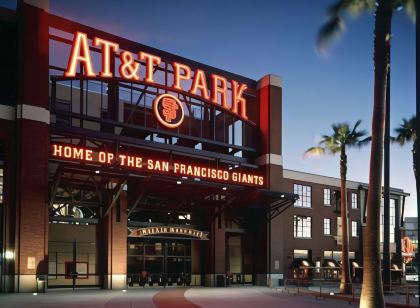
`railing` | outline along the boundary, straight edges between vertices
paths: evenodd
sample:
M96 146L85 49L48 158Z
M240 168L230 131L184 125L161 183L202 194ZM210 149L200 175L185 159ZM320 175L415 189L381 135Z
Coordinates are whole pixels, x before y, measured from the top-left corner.
M326 299L331 298L348 302L350 304L359 302L362 288L362 284L356 283L346 283L350 286L351 294L339 294L340 284L337 282L329 280L290 279L284 279L284 286L277 289L285 293L299 295L308 295L313 296L317 299L321 298ZM418 301L417 285L384 285L384 290L392 291L391 296L398 296L400 297L389 298L387 295L386 302L386 306L393 307L417 307L415 302L411 300L417 296ZM333 286L332 283L336 283Z

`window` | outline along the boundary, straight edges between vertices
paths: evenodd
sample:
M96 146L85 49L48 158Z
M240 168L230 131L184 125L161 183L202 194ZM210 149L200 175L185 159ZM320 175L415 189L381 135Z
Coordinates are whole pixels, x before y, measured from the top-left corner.
M390 211L389 231L389 235L390 243L395 243L395 225L396 223L395 218L396 204L396 200L394 199L390 199L390 206L389 213ZM381 209L380 234L380 242L384 242L384 201L382 198L381 205Z
M331 190L329 189L324 189L324 205L326 205L330 206L331 204Z
M295 259L299 258L304 259L308 259L309 257L309 251L307 250L298 249L294 249L293 254L293 258Z
M395 242L395 224L396 226L395 217L395 210L396 200L394 199L390 199L390 242L393 243Z
M324 235L331 235L331 219L327 218L324 218Z
M341 251L324 251L324 259L333 259L337 261L341 261ZM349 252L349 259L355 259L355 252Z
M351 230L352 234L352 237L357 237L358 235L358 222L356 221L352 221L352 230L351 228L352 232Z
M358 209L358 197L357 193L352 193L351 196L351 201L352 209Z
M311 238L311 217L301 216L294 215L294 237L297 238Z
M298 184L294 184L294 194L298 195L299 199L295 202L295 207L300 207L311 208L311 187Z

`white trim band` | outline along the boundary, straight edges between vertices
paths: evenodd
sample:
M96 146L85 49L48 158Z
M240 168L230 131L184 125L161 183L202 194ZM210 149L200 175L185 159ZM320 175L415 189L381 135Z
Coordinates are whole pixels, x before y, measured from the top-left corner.
M48 124L50 124L50 111L45 108L24 104L20 105L17 105L16 116L17 119L26 119L41 122Z
M261 166L262 165L275 165L282 166L283 164L283 159L281 155L270 153L271 154L266 154L262 155L256 159L256 163Z
M15 119L16 110L15 107L10 106L6 105L1 105L0 103L0 119L14 121Z
M289 179L305 182L309 182L313 183L322 184L328 186L340 187L340 179L326 176L318 175L302 172L291 170L283 169L283 177ZM357 190L360 184L361 183L347 180L346 183L347 188Z

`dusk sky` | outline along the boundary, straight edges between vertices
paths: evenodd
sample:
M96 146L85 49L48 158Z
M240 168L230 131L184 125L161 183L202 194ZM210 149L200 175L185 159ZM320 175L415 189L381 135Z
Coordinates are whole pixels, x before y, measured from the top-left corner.
M370 131L373 102L373 14L365 14L357 18L347 17L346 30L339 40L333 42L325 55L319 55L315 47L317 33L325 18L326 9L335 1L327 0L259 1L139 1L81 0L63 1L51 0L51 13L65 17L141 43L213 66L258 80L266 74L274 74L281 77L283 85L283 156L285 168L335 177L339 177L339 157L303 158L304 151L318 142L321 134L331 134L331 124L346 121L353 125L360 118L363 128ZM415 112L415 27L404 11L394 13L392 28L391 129L395 129L403 117L411 117ZM411 194L406 203L406 216L416 216L415 185L410 144L402 148L393 144L391 152L391 186L403 189ZM360 150L350 150L348 157L348 180L368 182L370 146ZM2 0L4 6L13 7L16 1Z

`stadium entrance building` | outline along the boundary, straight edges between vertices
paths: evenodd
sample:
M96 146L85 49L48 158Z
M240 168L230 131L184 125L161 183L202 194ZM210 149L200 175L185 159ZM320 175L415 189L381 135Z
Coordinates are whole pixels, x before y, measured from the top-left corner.
M172 54L48 13L41 7L27 4L44 1L20 1L16 11L0 8L0 31L3 42L0 46L0 214L0 288L2 292L33 292L41 288L93 286L110 289L124 289L131 286L161 286L176 285L223 286L232 284L277 285L285 278L338 280L341 257L340 179L283 169L282 148L282 85L279 77L268 75L257 81ZM349 246L353 280L361 279L363 230L365 224L367 184L347 180ZM390 246L394 273L401 273L401 232L406 194L403 190L391 188Z
M268 223L294 202L297 196L279 191L276 177L281 173L281 86L278 77L266 76L259 82L140 44L51 14L35 6L23 4L15 11L1 9L1 28L3 40L1 48L2 70L1 115L0 124L3 228L2 239L1 287L3 291L23 292L36 290L38 283L47 277L48 287L77 286L97 286L116 289L140 283L159 285L179 284L217 286L229 283L266 284L269 260L267 243L269 236Z

